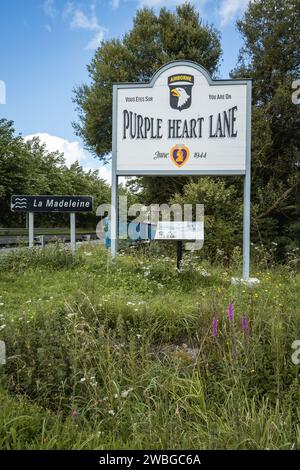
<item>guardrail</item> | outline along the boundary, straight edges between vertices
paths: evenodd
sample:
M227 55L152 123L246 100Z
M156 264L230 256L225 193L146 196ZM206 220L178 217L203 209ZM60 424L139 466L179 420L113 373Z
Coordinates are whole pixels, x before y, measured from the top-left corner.
M57 234L59 235L51 234L47 235L43 235L35 236L35 244L43 246L48 243L55 242L53 241L59 240L66 244L70 242L70 234ZM4 236L0 234L0 247L13 246L19 245L23 244L28 243L28 236L24 235L16 236ZM76 241L88 241L97 239L96 233L90 233L88 234L80 234L76 235Z

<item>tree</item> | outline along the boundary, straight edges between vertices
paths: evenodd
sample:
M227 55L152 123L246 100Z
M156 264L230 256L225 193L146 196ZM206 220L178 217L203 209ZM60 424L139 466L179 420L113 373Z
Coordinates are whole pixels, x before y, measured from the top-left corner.
M25 142L21 135L16 136L12 121L1 119L0 124L0 225L7 226L12 224L17 225L24 222L24 214L13 214L10 209L10 199L13 194L88 194L94 196L94 204L95 208L101 203L110 201L110 190L105 181L99 178L98 172L85 172L77 162L67 168L63 155L58 152L48 152L40 142L38 138ZM41 223L47 221L47 225L52 224L58 225L60 221L67 225L68 219L66 215L40 214L37 220ZM81 225L95 226L95 214L78 214L78 220Z
M300 56L299 52L300 34L300 15L299 2L295 0L258 0L250 3L243 19L236 24L244 39L244 45L241 51L238 65L232 74L235 78L248 76L253 79L252 157L252 195L253 221L259 232L261 239L265 242L276 241L283 247L291 247L300 235L299 217L300 213L299 202L299 174L300 108L291 102L292 82L300 76Z
M108 161L111 157L112 125L112 83L117 82L148 82L157 69L167 62L178 59L187 59L200 63L212 74L216 74L221 54L221 46L218 32L211 26L203 24L195 8L188 3L177 7L175 14L163 8L157 16L152 9L145 8L138 11L133 22L133 28L121 40L115 39L103 42L96 52L88 70L91 80L91 84L81 86L76 89L74 98L79 115L79 121L73 124L76 132L84 141L89 150L102 161ZM139 187L139 195L143 189L144 202L165 202L176 192L181 191L187 181L186 177L166 178L143 177L135 180L134 185Z
M106 161L110 158L112 134L112 83L117 82L148 82L156 70L164 64L175 59L187 59L201 63L212 75L217 71L221 50L219 35L213 27L207 25L203 25L195 8L188 3L176 8L175 14L163 8L157 16L152 9L145 8L137 12L133 22L133 28L121 40L117 39L106 41L98 48L92 61L88 68L91 84L79 86L74 92L74 98L79 115L79 121L73 124L77 134L82 138L91 152L101 160Z

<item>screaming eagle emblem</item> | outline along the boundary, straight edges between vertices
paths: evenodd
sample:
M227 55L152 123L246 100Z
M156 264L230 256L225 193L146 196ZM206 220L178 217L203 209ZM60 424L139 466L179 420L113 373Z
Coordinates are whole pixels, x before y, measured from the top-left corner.
M192 93L192 89L194 82L194 76L187 74L177 74L168 77L168 84L170 92L170 104L171 108L181 111L190 107L191 103Z
M190 153L189 149L184 145L175 145L175 146L171 148L170 153L171 158L174 163L179 167L183 166L187 161L189 157Z

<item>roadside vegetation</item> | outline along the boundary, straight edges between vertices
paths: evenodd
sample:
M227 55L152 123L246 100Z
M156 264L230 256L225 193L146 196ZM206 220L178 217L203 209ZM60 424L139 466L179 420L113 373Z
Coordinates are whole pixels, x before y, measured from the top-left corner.
M81 247L75 259L65 247L60 245L34 250L22 249L0 256L0 339L6 343L7 357L6 365L0 365L0 448L5 449L124 449L128 448L267 449L300 449L299 366L292 362L292 343L300 336L300 317L297 303L300 283L293 258L288 265L273 268L269 257L264 260L256 258L254 273L261 282L253 287L231 284L231 276L240 276L240 256L232 260L230 268L220 263L213 265L203 262L201 256L185 254L181 272L177 272L172 246L166 246L163 254L157 251L163 247L154 243L148 250L128 249L113 263L104 249L91 244Z

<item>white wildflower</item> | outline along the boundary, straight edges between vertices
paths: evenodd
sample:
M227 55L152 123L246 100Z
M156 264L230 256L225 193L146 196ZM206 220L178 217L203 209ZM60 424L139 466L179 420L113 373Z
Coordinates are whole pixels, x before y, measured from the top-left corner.
M122 398L126 398L128 396L131 391L133 391L133 388L129 388L128 390L124 390L121 394L121 396Z
M204 277L210 277L211 275L209 272L204 269L201 270L201 275Z

